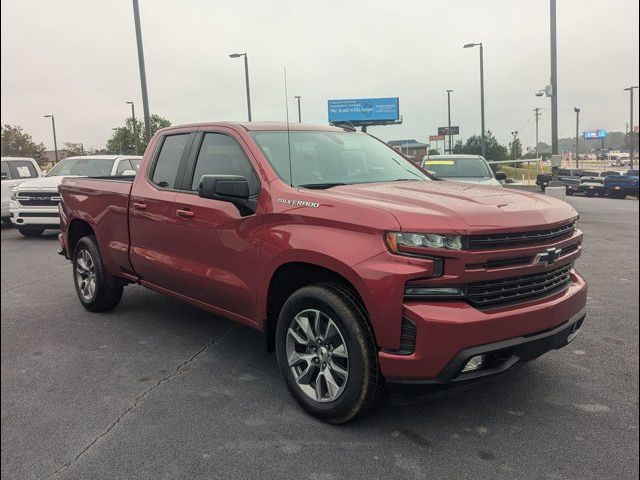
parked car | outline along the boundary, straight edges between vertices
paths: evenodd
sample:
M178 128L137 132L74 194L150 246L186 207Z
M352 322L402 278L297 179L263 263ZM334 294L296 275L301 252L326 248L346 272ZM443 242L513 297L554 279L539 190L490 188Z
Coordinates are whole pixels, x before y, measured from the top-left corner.
M604 178L602 178L598 172L586 171L582 171L580 177L563 177L562 181L566 188L567 195L573 195L577 193L585 194L585 196L592 197L598 195L603 197L606 193L604 186Z
M558 170L558 181L562 181L566 178L577 180L582 174L582 169L568 169L562 168ZM544 192L546 188L552 180L552 173L539 173L536 178L536 183L541 189Z
M11 221L18 229L21 234L27 237L39 236L47 229L59 229L59 215L58 208L59 198L58 187L64 177L73 176L133 176L139 168L142 156L112 155L98 155L96 156L81 156L65 158L56 164L44 177L23 182L12 190L9 213Z
M432 156L422 161L422 167L438 179L468 183L473 183L488 186L494 186L498 187L502 186L501 181L505 181L508 177L502 172L498 172L494 174L486 160L480 155L444 155Z
M604 180L604 187L607 195L612 198L623 199L630 195L638 197L639 191L639 170L636 169L632 170L628 170L625 175L613 175L607 176Z
M166 128L153 135L136 178L65 178L62 184L60 252L72 261L71 273L80 304L93 313L116 308L128 283L139 284L262 331L268 348L274 349L284 380L296 401L311 414L333 423L345 423L373 407L385 382L389 389L464 383L506 371L515 365L566 345L575 337L585 317L587 285L574 268L574 261L581 255L583 234L577 225L578 214L568 203L529 192L434 180L375 137L345 128L274 123L215 123Z
M27 180L39 177L43 174L39 165L33 158L19 157L1 157L1 217L3 223L11 223L9 207L10 202L11 190Z

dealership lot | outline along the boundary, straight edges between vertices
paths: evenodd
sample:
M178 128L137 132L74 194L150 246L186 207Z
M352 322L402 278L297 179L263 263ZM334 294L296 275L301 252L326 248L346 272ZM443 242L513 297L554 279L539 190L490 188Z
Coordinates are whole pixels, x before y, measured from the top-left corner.
M90 314L80 306L73 291L69 262L56 255L56 234L28 240L12 229L2 228L2 478L70 478L304 478L315 479L370 478L637 478L638 466L638 200L572 198L568 200L579 210L586 247L577 267L590 283L589 313L581 334L572 344L508 374L468 390L424 398L395 398L358 422L339 427L327 425L304 414L287 394L273 355L266 355L261 334L136 286L127 288L121 305L109 314Z

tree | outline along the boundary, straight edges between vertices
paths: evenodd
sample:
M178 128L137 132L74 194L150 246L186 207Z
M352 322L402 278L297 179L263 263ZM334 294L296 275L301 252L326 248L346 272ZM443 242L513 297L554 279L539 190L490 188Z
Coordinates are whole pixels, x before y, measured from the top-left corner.
M428 153L429 156L436 155L440 155L440 151L437 149L430 149Z
M24 132L20 126L4 125L1 129L1 156L33 157L38 163L42 164L46 162L45 147L43 143L36 144L28 133Z
M509 156L514 160L522 157L522 146L521 142L519 138L515 137L513 141L509 143Z
M143 122L136 118L135 129L132 117L128 117L125 121L124 125L113 129L113 133L107 142L106 150L113 153L130 154L142 153L146 148L149 139L147 139ZM156 114L150 116L151 132L153 134L158 130L172 125L170 121Z
M508 153L508 149L504 146L498 143L491 131L487 131L485 136L486 148L486 156L487 160L495 160L495 161L507 159ZM456 142L453 149L453 153L462 154L482 155L482 140L480 135L473 135L463 143L461 139Z

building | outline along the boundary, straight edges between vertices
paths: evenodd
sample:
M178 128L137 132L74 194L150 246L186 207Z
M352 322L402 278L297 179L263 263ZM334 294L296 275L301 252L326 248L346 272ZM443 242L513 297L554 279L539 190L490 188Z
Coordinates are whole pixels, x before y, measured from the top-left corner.
M414 162L418 163L422 162L423 158L427 155L429 146L414 139L408 139L404 140L392 140L386 143L397 151L403 154Z

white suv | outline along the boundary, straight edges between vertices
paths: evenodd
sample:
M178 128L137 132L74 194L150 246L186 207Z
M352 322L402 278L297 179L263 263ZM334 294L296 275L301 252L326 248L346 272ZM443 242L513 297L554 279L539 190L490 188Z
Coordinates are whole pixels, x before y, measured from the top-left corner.
M42 176L42 172L38 164L33 158L19 157L1 157L1 217L3 222L10 223L10 216L9 207L11 191L13 189L25 181Z
M65 158L56 164L44 177L22 183L11 191L10 213L11 221L18 229L21 234L27 237L41 236L45 229L59 229L59 217L58 204L60 200L58 188L63 178L77 176L88 177L101 176L128 176L135 175L140 165L142 157L138 156L112 155L97 155L93 156L81 156Z

